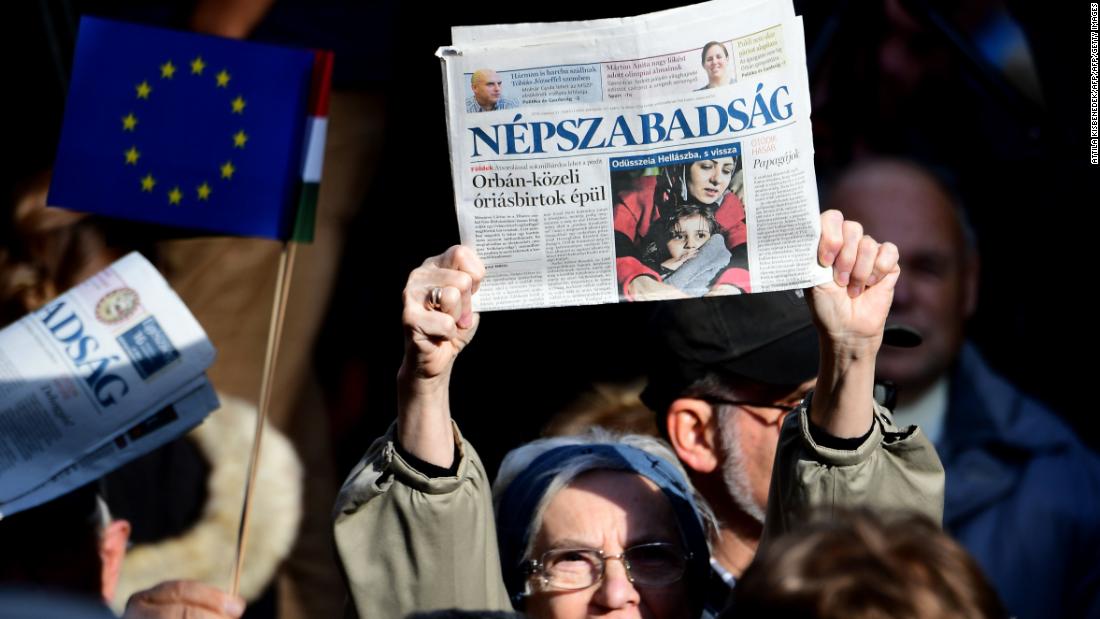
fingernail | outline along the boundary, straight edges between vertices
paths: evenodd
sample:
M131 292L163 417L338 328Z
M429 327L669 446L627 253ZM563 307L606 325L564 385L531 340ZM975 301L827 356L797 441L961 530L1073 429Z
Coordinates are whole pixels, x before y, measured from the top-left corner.
M864 287L860 285L853 285L848 287L848 293L851 298L854 298L860 295Z
M873 274L867 279L866 286L873 286L878 281L878 277Z
M465 310L461 316L457 324L458 328L469 328L472 323L472 312L469 310Z
M838 274L837 282L841 286L847 286L849 282L850 276L850 272L842 272Z
M227 614L234 617L238 617L243 614L245 607L244 601L236 598L230 598L224 602L224 609Z
M831 266L831 265L835 259L836 255L835 253L827 253L824 257L824 262L823 266Z

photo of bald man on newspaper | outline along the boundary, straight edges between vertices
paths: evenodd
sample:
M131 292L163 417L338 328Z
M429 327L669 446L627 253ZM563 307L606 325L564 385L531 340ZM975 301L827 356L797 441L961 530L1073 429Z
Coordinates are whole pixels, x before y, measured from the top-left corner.
M519 102L513 99L502 96L503 90L503 80L497 71L487 68L481 68L473 72L470 79L472 94L466 100L466 106L467 112L481 112L507 109L519 107Z

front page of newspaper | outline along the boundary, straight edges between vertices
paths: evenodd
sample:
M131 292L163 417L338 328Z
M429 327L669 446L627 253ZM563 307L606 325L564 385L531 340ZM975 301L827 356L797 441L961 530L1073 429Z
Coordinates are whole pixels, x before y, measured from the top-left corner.
M801 23L787 2L718 2L624 20L601 20L596 31L528 28L526 45L513 45L507 27L466 28L455 38L468 43L440 50L446 77L448 122L459 224L463 242L476 248L486 264L487 276L475 301L479 310L585 304L778 290L815 285L828 277L816 263L818 212Z
M38 505L69 492L103 476L121 466L185 434L198 425L220 405L213 387L204 375L188 385L189 392L166 408L154 411L146 417L110 436L49 479L36 486L0 503L0 518Z
M59 487L73 484L71 473L79 471L93 472L104 465L98 460L123 451L144 451L171 427L177 437L181 424L193 427L218 404L203 374L213 361L215 351L198 323L161 276L139 253L132 253L0 332L0 514L13 512L12 502L40 487L45 480L58 480L68 471L71 482L54 484Z

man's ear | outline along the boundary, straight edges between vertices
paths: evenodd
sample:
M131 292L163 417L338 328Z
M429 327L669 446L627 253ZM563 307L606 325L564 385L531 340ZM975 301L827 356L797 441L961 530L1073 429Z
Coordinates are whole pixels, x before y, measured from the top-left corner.
M101 534L99 552L102 565L102 594L105 601L109 604L113 600L128 542L131 531L131 524L125 520L112 520L104 529Z
M678 457L688 469L704 474L713 472L718 466L719 461L716 438L717 422L717 412L707 401L694 398L679 398L671 403L666 414L667 432L671 443Z
M978 293L980 274L980 259L976 250L972 250L971 255L964 259L963 274L963 316L966 320L972 317L976 310L978 299Z

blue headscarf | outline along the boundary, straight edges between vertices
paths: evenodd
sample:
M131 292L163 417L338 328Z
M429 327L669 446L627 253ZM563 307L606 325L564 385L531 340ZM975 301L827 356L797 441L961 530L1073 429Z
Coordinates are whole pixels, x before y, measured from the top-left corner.
M700 514L687 481L676 467L663 458L624 443L599 443L595 444L574 444L553 448L535 458L508 486L498 506L496 521L501 563L506 587L514 606L518 609L522 607L527 576L523 568L524 555L529 543L530 526L537 508L549 485L556 476L549 472L560 470L568 461L580 456L595 455L600 457L589 470L608 470L635 473L653 482L670 502L688 558L688 567L684 577L690 588L704 588L709 571L709 552Z

